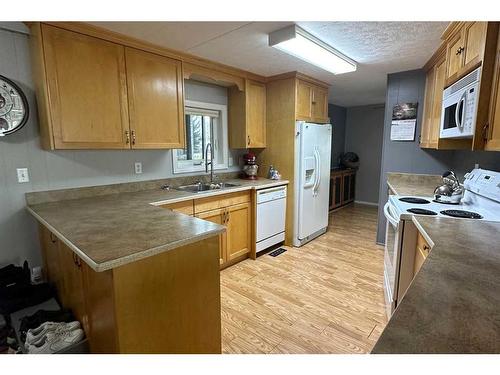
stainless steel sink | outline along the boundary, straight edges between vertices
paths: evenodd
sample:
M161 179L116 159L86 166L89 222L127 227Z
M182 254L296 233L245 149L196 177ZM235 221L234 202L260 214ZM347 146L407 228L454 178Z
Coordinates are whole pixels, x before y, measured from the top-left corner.
M202 182L194 184L181 186L174 188L175 189L181 191L185 191L189 192L196 193L213 190L220 190L233 187L237 187L240 186L239 184L225 183L224 182L220 183L207 184L203 183L200 183Z

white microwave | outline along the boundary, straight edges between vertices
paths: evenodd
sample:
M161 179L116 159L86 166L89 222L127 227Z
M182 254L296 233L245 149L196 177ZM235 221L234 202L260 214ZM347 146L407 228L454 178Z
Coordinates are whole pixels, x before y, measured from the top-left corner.
M443 95L440 132L440 138L469 138L474 135L478 103L478 95L481 72L480 67L472 72L444 90Z

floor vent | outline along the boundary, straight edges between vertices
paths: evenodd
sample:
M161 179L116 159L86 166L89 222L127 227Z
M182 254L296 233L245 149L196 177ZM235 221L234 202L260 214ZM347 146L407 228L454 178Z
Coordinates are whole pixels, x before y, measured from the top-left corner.
M287 251L287 250L283 248L278 248L280 249L277 249L269 253L269 255L275 257Z

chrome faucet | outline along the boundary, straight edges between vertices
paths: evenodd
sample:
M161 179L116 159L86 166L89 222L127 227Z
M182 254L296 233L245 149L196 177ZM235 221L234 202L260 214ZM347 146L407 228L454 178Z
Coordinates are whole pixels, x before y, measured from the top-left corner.
M207 143L205 150L205 169L207 174L208 172L208 167L210 164L210 182L212 185L214 181L213 162L213 149L211 143ZM210 148L210 161L208 161L208 152Z

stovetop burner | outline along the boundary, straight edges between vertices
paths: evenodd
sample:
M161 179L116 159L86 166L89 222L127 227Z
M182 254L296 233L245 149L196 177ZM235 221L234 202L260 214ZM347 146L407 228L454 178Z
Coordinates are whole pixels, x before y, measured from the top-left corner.
M437 213L433 211L425 209L417 208L409 208L411 209L407 209L407 211L414 214L425 215L437 215Z
M484 217L479 214L474 212L462 210L444 210L440 212L442 213L441 214L453 217L462 218L477 219L481 219Z
M427 200L422 198L410 197L402 197L404 198L399 198L399 200L406 203L419 204L428 204L431 202Z

